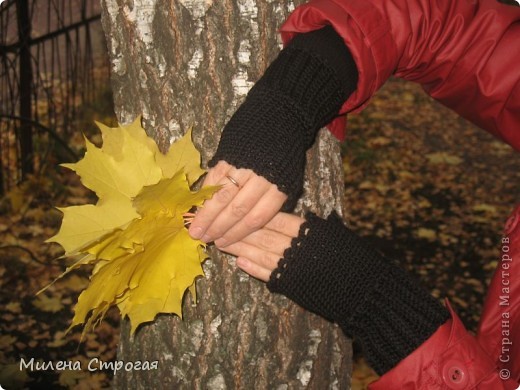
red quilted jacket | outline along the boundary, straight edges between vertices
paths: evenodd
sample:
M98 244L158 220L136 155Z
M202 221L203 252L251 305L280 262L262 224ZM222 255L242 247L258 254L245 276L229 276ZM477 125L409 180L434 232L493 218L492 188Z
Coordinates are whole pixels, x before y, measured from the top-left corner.
M493 0L312 0L294 11L280 30L285 44L296 34L315 30L330 24L341 35L356 61L359 77L357 89L342 106L342 113L360 111L391 75L420 83L427 93L462 116L520 150L520 8L505 5ZM453 317L416 350L372 385L371 389L516 389L520 380L520 205L513 213L506 225L502 246L503 253L490 287L476 338L467 333L457 315L450 309ZM339 138L343 138L346 118L340 117L327 127Z

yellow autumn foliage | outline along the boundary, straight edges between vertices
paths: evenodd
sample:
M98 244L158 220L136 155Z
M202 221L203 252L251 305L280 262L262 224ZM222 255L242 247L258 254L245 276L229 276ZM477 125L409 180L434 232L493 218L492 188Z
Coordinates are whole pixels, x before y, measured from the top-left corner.
M98 200L96 204L59 208L63 213L62 225L58 233L47 241L59 243L65 250L65 255L81 255L78 261L67 269L60 277L85 264L95 264L88 286L81 294L75 307L75 314L69 329L79 324L84 324L83 334L101 321L110 306L117 305L122 315L130 318L132 334L141 323L153 321L158 313L173 313L182 317L182 299L187 289L195 295L194 282L198 276L203 276L201 264L206 257L203 250L204 243L189 236L185 224L184 216L193 206L199 206L216 191L218 187L205 187L193 193L189 187L205 172L200 167L200 155L191 141L191 131L171 146L167 154L162 154L153 140L147 136L138 118L131 125L112 128L99 124L103 141L102 147L98 148L86 139L86 152L84 158L76 163L63 165L79 174L83 184L96 193Z

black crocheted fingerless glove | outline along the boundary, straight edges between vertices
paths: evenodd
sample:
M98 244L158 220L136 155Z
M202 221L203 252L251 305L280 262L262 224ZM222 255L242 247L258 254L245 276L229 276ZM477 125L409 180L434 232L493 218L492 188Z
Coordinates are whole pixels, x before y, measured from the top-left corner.
M299 236L295 238L266 285L270 291L283 294L304 308L337 323L347 335L352 335L360 341L369 364L381 375L388 371L430 337L449 317L449 313L440 303L424 290L406 273L397 266L379 254L358 236L346 227L336 213L324 220L310 213L300 230Z
M330 27L297 36L278 56L251 90L246 99L224 128L216 154L209 163L210 167L216 165L218 161L223 160L238 168L248 168L277 186L279 190L287 194L289 198L284 209L289 210L293 208L302 191L306 151L313 143L319 129L331 121L338 113L343 103L356 88L358 74L353 60L341 37Z

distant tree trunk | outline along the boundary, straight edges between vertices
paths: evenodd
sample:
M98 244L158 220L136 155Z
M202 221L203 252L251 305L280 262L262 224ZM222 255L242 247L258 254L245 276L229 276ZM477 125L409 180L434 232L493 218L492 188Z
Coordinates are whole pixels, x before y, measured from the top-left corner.
M170 142L178 138L193 124L195 142L203 154L204 163L215 152L221 129L281 47L276 32L295 5L291 0L102 0L102 19L112 63L112 82L116 109L120 122L128 123L142 113L145 128L158 142L163 150L167 150ZM211 248L211 257L204 265L206 277L198 282L199 303L194 307L189 297L185 301L184 320L168 315L162 315L152 324L143 326L131 341L127 322L123 323L119 359L126 361L159 361L158 371L120 371L115 378L116 388L171 389L239 389L350 388L351 344L336 326L299 308L283 297L270 294L264 284L252 279L235 267L234 259ZM322 132L314 148L308 155L308 180L305 187L307 193L299 207L325 213L333 209L340 211L343 186L339 144L326 132Z
M20 117L30 120L32 119L32 104L31 99L32 77L32 69L30 48L31 30L31 21L29 15L29 4L28 0L20 0L16 2L17 19L18 35L20 46L19 54L20 58L19 63L19 74L20 80L19 91ZM22 178L26 178L26 176L34 171L34 162L32 139L32 125L28 122L22 120L20 126L20 130L17 135L21 158L21 162Z

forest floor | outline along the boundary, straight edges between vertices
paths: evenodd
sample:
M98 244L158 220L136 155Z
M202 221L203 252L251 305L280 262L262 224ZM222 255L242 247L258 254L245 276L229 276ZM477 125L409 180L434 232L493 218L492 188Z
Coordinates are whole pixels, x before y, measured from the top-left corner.
M343 146L345 175L345 207L347 223L389 257L397 259L439 299L448 298L468 328L475 331L487 286L499 256L502 227L513 207L520 199L520 156L510 148L433 101L416 85L393 80L386 84L363 113L350 116L348 136ZM88 273L78 271L55 283L49 290L36 297L35 293L66 269L67 261L57 258L62 254L58 245L45 243L59 228L62 214L53 207L90 203L96 200L81 185L73 173L53 165L52 160L45 171L27 181L0 202L0 385L9 390L14 388L49 389L97 389L109 387L112 376L110 370L88 371L87 366L95 358L106 363L115 359L119 337L119 319L117 311L110 311L104 321L80 343L81 328L65 333L73 315L73 308L78 295L88 282ZM20 370L21 360L28 364L32 360L80 362L82 370L40 371ZM352 389L364 389L369 382L377 378L364 362L361 351L357 351Z
M504 143L471 124L426 95L418 85L397 80L389 81L361 114L350 116L349 131L344 145L344 163L346 190L344 206L347 224L370 241L386 255L398 261L440 300L447 298L470 332L476 331L488 285L500 255L503 227L508 216L520 201L520 154ZM353 379L353 390L362 390L377 377L367 365L357 349Z

